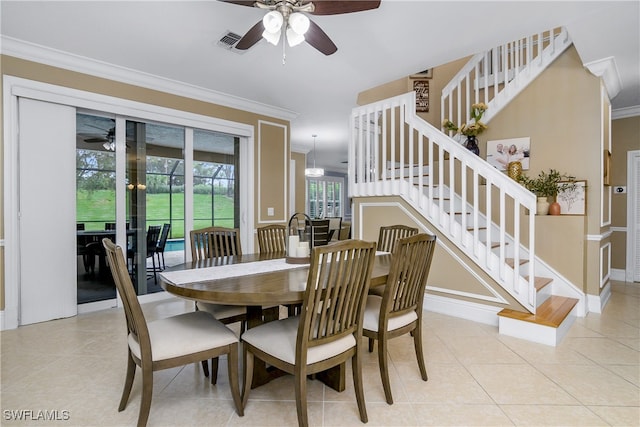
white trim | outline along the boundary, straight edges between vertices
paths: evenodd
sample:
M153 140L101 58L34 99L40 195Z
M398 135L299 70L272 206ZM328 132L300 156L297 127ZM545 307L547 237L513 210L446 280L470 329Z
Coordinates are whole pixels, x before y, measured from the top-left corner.
M594 241L599 242L610 237L611 237L612 231L610 228L609 230L601 234L587 234L586 236L586 240L589 241Z
M610 231L613 232L622 232L626 233L627 231L627 227L616 227L612 226L611 228L610 226Z
M288 139L287 135L288 127L281 124L263 120L259 120L257 127L258 131L257 136L258 141L257 146L258 172L257 170L258 177L261 177L262 163L262 157L261 157L263 141L262 140L262 125L267 125L284 129L284 155L283 164L285 165L289 164L289 159L287 147L288 145ZM286 222L288 218L287 213L288 212L287 205L288 184L289 176L285 170L283 182L283 193L284 197L283 216L282 218L269 217L268 220L263 219L261 210L258 213L258 223L263 224L269 224ZM258 195L258 206L262 207L261 190L260 182L257 187Z
M17 77L3 75L3 111L4 177L4 203L5 213L4 220L5 240L5 308L3 312L2 329L12 329L18 326L19 291L18 286L20 282L18 268L19 263L18 208L18 156L15 143L18 131L17 112L17 102L18 96L114 114L124 117L128 116L135 120L148 120L235 134L241 138L241 166L244 178L241 182L240 217L244 232L241 237L243 246L249 251L253 251L253 237L250 232L253 228L254 197L252 181L254 177L253 164L255 126L172 109L49 84ZM243 145L246 149L246 156L242 155Z
M613 56L583 64L592 74L601 78L606 89L609 99L613 99L620 91L622 87L622 82L616 65L615 58Z
M436 287L432 288L432 290L453 295L460 296L499 303L508 304L510 303L496 291L491 285L472 269L470 268L468 263L463 260L452 250L448 246L444 244L443 239L437 239L436 244L443 249L460 265L471 275L477 280L479 284L489 291L495 298L484 295L462 292L454 290ZM364 213L364 207L394 207L399 209L413 221L422 230L431 234L437 234L429 229L399 202L364 202L359 204L359 211L358 238L361 239L364 233L362 220Z
M636 162L636 158L640 158L640 150L627 151L627 173L626 180L628 191L626 195L626 199L627 210L626 215L627 221L626 228L628 231L626 235L626 258L625 262L626 282L632 282L637 279L635 272L635 261L637 257L636 248L640 246L636 240L640 230L636 230L640 221L639 215L637 207L640 206L640 191L634 187L636 182L636 177L640 172L635 165L638 163L640 168L640 162Z
M498 318L497 313L503 309L498 307L461 300L439 296L426 293L424 297L424 303L423 310L447 315L477 322L493 326L498 326Z
M602 289L605 285L609 283L611 270L611 243L609 242L600 247L599 255L600 254L599 272L600 280L600 288Z
M587 301L589 312L592 312L601 314L604 308L608 302L611 296L611 284L607 283L604 288L603 287L599 295L587 295Z
M290 121L298 117L299 113L286 109L265 104L228 94L131 69L35 44L3 35L0 39L1 53L7 55L19 58L115 81L155 90L219 105Z
M602 190L600 193L600 227L611 226L612 211L612 186L604 186L604 149L611 153L611 127L611 105L610 100L613 96L607 98L606 81L601 84L601 127L603 131L601 137L601 152L600 167L600 187ZM605 210L605 195L608 207ZM603 132L607 129L608 135ZM609 170L609 175L613 172ZM605 212L607 215L605 219Z
M640 106L634 106L628 107L612 110L612 119L614 120L640 116Z
M621 281L626 281L626 271L623 269L617 269L611 268L611 273L610 280Z
M79 304L77 306L77 314L83 314L92 312L114 308L118 308L118 301L117 297L112 299L104 300L95 302Z

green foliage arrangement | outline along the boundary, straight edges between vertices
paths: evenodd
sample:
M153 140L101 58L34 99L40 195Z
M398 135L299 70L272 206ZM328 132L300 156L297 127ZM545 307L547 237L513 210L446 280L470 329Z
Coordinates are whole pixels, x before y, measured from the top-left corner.
M573 177L561 173L554 169L549 169L549 172L541 171L536 178L531 178L523 174L518 179L519 183L539 197L556 197L558 193L574 188L577 185L572 181Z

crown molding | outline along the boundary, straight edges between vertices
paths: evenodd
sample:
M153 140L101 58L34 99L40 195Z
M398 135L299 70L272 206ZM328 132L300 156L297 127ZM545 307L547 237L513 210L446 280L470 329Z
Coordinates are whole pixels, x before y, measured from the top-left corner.
M628 107L612 110L612 119L620 119L633 117L640 116L640 106L631 106L633 107Z
M622 87L621 79L618 71L614 57L609 57L586 63L583 65L594 75L602 78L610 99L613 99L620 91Z
M9 37L2 35L0 39L0 54L14 57L64 69L155 90L249 112L289 121L295 119L299 114L293 111L265 104L209 89L162 77L97 60Z

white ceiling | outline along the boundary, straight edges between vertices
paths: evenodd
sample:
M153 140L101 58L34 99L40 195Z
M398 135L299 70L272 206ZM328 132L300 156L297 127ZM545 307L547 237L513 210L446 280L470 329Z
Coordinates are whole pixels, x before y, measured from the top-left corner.
M263 41L241 54L221 48L216 42L229 30L242 35L263 17L263 10L215 1L20 1L2 0L0 4L1 20L0 32L4 40L17 39L87 58L251 100L293 112L295 116L290 125L293 149L308 150L313 146L312 134L317 134L317 164L333 170L345 170L349 114L360 92L421 70L431 68L492 47L497 44L559 26L566 26L584 63L614 57L622 89L612 101L613 109L640 107L640 1L549 1L429 1L383 0L379 9L351 14L311 17L339 47L334 55L324 56L306 43L286 50L286 64L282 65L282 44L276 47Z

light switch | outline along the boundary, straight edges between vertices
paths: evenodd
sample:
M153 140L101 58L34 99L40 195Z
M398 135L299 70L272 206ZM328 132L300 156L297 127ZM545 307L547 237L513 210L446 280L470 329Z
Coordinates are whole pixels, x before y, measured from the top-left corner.
M272 207L268 207L267 210L267 215L270 216L274 216L274 208Z

